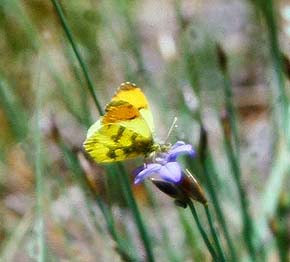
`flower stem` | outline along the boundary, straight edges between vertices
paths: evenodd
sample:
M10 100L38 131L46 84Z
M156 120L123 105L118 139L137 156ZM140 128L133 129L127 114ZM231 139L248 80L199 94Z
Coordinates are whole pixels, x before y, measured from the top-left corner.
M212 160L211 151L207 150L205 159L202 163L206 181L206 184L208 188L208 192L210 196L218 221L222 230L229 249L229 250L231 261L238 261L238 259L236 251L231 237L229 233L227 223L224 216L219 200L219 198L216 192L211 176L215 175L216 177L216 171Z
M164 252L167 256L168 262L179 262L180 260L179 256L178 255L175 250L176 249L173 249L171 244L170 239L167 228L163 221L164 221L165 218L162 213L160 209L160 204L155 197L151 188L147 186L146 182L144 185L145 187L147 197L149 202L152 207L152 210L156 219L157 224L160 225L160 231L162 235L162 238L164 242Z
M190 208L192 214L194 218L201 235L211 255L212 255L213 261L219 261L217 256L216 252L213 247L209 240L207 235L201 224L195 208L193 202L190 200L188 200L188 204Z
M289 101L286 90L283 72L284 68L283 62L279 45L277 25L277 19L275 13L276 11L272 0L267 0L260 4L260 8L264 17L267 26L270 48L270 52L273 64L273 68L275 73L277 90L275 89L274 91L276 94L274 106L279 114L281 119L279 119L279 123L281 127L282 131L282 135L287 139L287 145L289 149L289 115L288 111Z
M210 213L208 205L204 205L205 210L206 214L210 227L211 233L213 237L220 259L220 261L226 261L225 255L219 239L217 233L213 224L212 218Z
M230 165L232 172L233 178L237 187L241 208L243 223L243 233L245 244L252 259L252 261L256 261L256 254L254 242L255 228L254 229L252 218L249 209L249 205L246 192L243 187L241 179L241 170L239 158L239 138L237 124L236 114L233 102L233 98L232 87L230 83L230 79L227 70L223 70L224 84L224 91L226 108L229 118L231 134L229 136L224 129L224 141L225 149Z
M227 155L229 159L231 167L234 180L236 184L238 190L238 194L241 206L242 211L243 227L243 234L245 242L246 245L249 253L252 259L252 261L256 261L256 257L254 243L254 239L253 239L255 232L255 228L254 230L252 219L249 212L249 205L245 190L242 184L241 179L241 171L239 166L239 162L236 156L235 155L234 150L229 139L225 138L225 144Z
M155 260L153 254L151 243L146 229L141 217L141 215L133 194L128 177L125 171L123 166L119 164L118 167L121 172L116 172L123 192L126 200L132 212L141 238L143 242L144 246L147 256L147 261L150 262L154 262Z
M97 98L96 92L95 91L96 89L91 78L87 67L82 57L74 39L71 31L65 17L61 6L58 0L51 0L54 7L59 18L66 35L70 43L75 54L84 74L87 84L88 87L95 104L100 114L104 113L103 112L102 108Z

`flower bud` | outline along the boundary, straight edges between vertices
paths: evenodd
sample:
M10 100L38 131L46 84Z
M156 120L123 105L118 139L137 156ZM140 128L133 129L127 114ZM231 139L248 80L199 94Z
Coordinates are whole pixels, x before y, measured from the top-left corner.
M179 185L178 183L178 187L185 193L187 197L197 201L205 205L207 204L207 199L206 199L204 191L200 185L191 173L186 168L186 172L184 175L183 179Z
M175 199L175 204L184 208L186 208L188 199L186 197L183 191L180 190L176 184L170 182L155 178L150 178L151 182L161 191L171 197Z
M171 197L175 199L175 204L184 208L186 208L188 200L191 199L195 200L205 205L207 204L207 200L205 196L204 192L202 188L197 181L191 174L187 169L185 174L184 172L183 175L182 179L180 183L174 183L166 181L161 179L153 178L150 179L153 184L161 191Z

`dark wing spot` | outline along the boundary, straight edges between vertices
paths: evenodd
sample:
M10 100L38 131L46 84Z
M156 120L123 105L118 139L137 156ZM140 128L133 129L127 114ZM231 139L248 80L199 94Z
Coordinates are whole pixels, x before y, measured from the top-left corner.
M117 156L114 149L110 149L107 154L108 157L112 159L115 159Z
M114 142L118 142L119 140L122 136L125 130L125 127L121 126L120 126L116 135L111 136L111 137Z

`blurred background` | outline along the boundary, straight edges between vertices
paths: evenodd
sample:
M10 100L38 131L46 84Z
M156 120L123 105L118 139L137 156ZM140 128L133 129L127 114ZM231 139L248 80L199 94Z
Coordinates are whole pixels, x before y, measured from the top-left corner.
M177 126L170 137L171 144L180 139L192 144L198 153L195 159L181 158L183 165L191 170L205 190L215 227L218 233L227 261L289 261L290 236L289 121L289 104L288 100L290 69L289 55L290 27L290 1L190 0L135 1L131 0L71 0L53 1L33 0L0 0L0 261L95 261L99 262L136 261L212 261L190 211L174 205L173 200L161 192L149 180L142 186L133 185L133 170L142 163L142 159L127 161L120 168L115 165L96 165L83 151L82 146L88 127L98 119L101 112L122 82L131 81L140 86L148 98L154 118L157 140L164 141L174 118L178 118ZM134 209L119 178L119 174L128 177L138 210ZM210 230L203 207L200 203L195 203L196 208L205 231L209 234ZM139 214L151 246L146 248L146 237L140 233Z

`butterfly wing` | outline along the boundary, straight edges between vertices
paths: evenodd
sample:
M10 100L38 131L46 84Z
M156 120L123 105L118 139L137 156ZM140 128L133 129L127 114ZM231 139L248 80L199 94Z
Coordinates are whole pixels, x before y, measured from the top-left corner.
M133 84L129 83L122 84L110 103L106 106L106 114L89 129L86 141L84 143L84 148L93 158L97 162L107 163L111 162L120 161L137 157L137 156L151 152L154 143L152 134L153 126L153 122L152 115L149 109L147 100L142 91Z
M152 136L145 137L137 132L133 129L129 128L126 123L121 123L115 124L109 124L101 125L99 129L86 139L84 146L86 150L93 158L97 162L107 163L111 162L120 161L127 159L131 159L143 154L149 153L153 144ZM132 121L137 125L141 125L145 122L140 119L136 119Z

